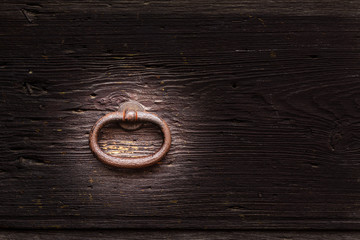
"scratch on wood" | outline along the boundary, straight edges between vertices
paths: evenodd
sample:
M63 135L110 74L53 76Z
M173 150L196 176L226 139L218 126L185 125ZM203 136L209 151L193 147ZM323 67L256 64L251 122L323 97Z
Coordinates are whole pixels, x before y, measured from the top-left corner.
M29 23L33 23L33 19L31 18L35 15L34 14L27 10L23 9L21 9L21 11L24 16Z

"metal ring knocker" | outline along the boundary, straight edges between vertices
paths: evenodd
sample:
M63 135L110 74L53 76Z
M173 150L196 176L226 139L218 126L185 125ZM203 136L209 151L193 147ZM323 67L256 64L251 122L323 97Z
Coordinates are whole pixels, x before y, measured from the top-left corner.
M146 167L152 165L162 159L166 155L170 148L171 142L171 136L169 128L165 121L153 113L149 113L144 111L140 111L129 109L122 109L122 112L113 112L106 115L99 119L95 124L90 132L89 138L90 142L90 147L92 151L96 158L104 163L115 167L126 168L141 168ZM100 131L103 127L112 122L119 122L122 127L130 130L134 130L140 127L139 123L146 122L154 123L160 127L164 137L163 143L161 147L158 151L151 155L140 157L117 157L109 155L103 152L100 148L98 144L98 138ZM128 127L125 126L128 124Z

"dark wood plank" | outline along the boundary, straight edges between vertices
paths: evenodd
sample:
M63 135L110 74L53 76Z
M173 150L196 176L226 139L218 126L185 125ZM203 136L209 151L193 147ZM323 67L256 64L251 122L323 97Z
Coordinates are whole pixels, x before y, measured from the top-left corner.
M313 231L309 232L283 231L214 231L165 230L160 231L138 230L127 230L115 231L111 230L75 231L71 230L53 231L38 231L0 231L0 239L9 239L14 240L21 239L39 239L37 240L48 239L56 240L65 239L71 240L80 239L159 239L191 239L195 240L208 239L235 239L258 240L321 240L325 239L330 240L358 240L360 237L360 232L325 232Z
M259 240L321 240L325 239L332 240L356 240L360 238L360 232L325 232L311 231L313 232L279 231L213 231L165 230L160 231L138 230L127 230L115 231L111 230L75 231L71 230L53 231L41 231L0 231L0 239L9 239L13 240L22 239L51 239L55 240L66 239L72 240L73 239L192 239L196 240L205 239L236 239Z
M0 8L1 50L0 63L1 109L0 176L0 227L13 228L180 228L252 229L359 229L360 172L359 167L360 132L359 109L359 1L298 2L284 1L275 4L269 1L236 2L230 1L219 4L202 0L196 3L184 1L171 2L157 1L102 2L98 1L85 2L69 1L65 3L28 1L27 4L3 1ZM137 100L166 120L172 132L173 144L168 156L157 166L141 170L118 170L106 167L93 157L88 146L88 132L96 120L129 99ZM113 125L104 130L101 146L111 154L143 155L155 150L161 143L161 134L152 125L133 133L124 132Z

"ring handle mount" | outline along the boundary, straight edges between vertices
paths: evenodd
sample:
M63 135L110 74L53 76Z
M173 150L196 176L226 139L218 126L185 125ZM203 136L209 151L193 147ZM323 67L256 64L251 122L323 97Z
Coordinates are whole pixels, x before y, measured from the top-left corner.
M130 108L136 105L138 107L143 105L133 101L123 104L122 112L119 111L110 113L104 116L97 121L90 132L89 137L90 143L90 148L97 159L104 163L115 167L126 168L143 168L154 164L163 158L169 150L171 145L171 134L168 126L164 120L154 114L143 111L137 111ZM130 129L127 130L132 130L139 129L133 126L141 124L144 122L149 122L159 126L163 134L164 140L160 149L156 152L154 154L141 157L117 157L106 154L101 149L98 144L98 137L102 128L110 122L119 122L121 127L124 125Z
M145 107L141 104L135 101L129 101L124 103L123 103L120 105L119 112L123 113L125 110L125 112L129 111L133 111L140 112L138 111L145 112ZM120 122L119 124L123 129L131 131L137 130L142 127L143 124L138 122Z

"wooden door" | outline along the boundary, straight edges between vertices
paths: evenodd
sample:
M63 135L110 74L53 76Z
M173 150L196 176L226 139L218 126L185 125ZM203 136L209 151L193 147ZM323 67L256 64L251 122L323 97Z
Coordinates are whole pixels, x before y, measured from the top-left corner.
M313 239L324 236L328 239L346 236L350 239L360 238L357 232L336 232L332 230L359 230L360 149L359 6L359 1L244 1L91 1L81 3L77 1L30 1L2 1L0 11L0 74L1 91L0 224L2 238L45 237L87 237L112 238L119 236L141 238L148 236L187 238L223 238L276 239L280 238ZM111 168L96 160L90 151L88 137L90 129L99 118L118 109L118 105L129 100L139 101L150 112L158 114L169 124L173 139L170 151L164 159L153 167L137 170ZM153 153L162 143L162 133L153 125L147 124L136 132L126 132L114 124L105 128L99 143L106 153L121 156L139 156ZM296 232L299 230L317 230L321 232Z

